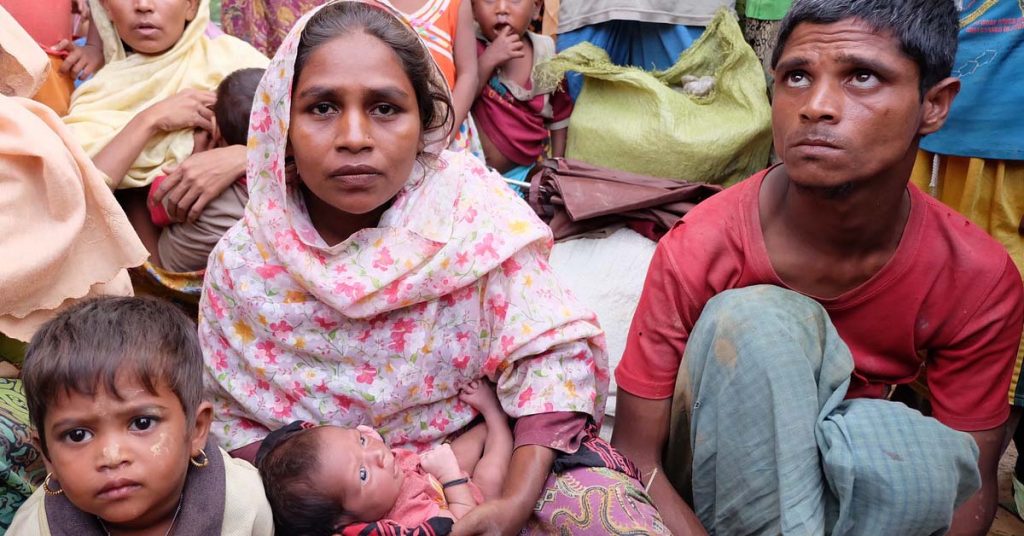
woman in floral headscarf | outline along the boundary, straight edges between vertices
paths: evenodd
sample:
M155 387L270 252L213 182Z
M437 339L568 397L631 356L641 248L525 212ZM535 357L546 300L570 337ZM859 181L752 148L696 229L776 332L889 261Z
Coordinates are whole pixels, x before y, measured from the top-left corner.
M248 170L250 198L243 221L228 232L211 255L201 306L200 331L217 418L212 431L236 456L251 457L269 431L295 420L351 426L370 423L393 445L422 450L466 428L476 416L458 397L459 387L484 376L496 384L501 407L516 420L514 450L502 499L481 505L455 526L456 533L515 532L528 523L537 530L664 531L660 519L639 485L636 471L593 434L603 415L608 376L602 333L594 317L560 286L545 262L551 245L551 233L505 185L471 156L438 150L451 126L450 98L444 81L425 47L397 13L376 1L332 3L300 19L276 55L258 92L251 123ZM530 517L545 488L543 508ZM572 479L574 486L557 486L559 479Z

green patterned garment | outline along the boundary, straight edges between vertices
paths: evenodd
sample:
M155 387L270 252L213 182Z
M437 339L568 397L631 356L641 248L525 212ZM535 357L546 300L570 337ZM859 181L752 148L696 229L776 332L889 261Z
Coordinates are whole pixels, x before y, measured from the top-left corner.
M29 417L21 380L0 379L0 487L0 535L4 534L12 521L15 513L19 507L42 481L45 476L45 471L40 454L31 444Z

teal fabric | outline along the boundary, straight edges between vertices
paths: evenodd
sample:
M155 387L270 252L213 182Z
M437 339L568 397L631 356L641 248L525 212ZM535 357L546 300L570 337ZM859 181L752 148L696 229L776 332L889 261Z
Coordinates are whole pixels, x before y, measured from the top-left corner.
M853 368L852 356L819 303L794 292L765 285L724 292L708 302L689 337L676 395L683 398L689 414L689 436L692 448L692 484L695 511L710 534L812 534L857 535L898 534L902 536L943 534L949 526L955 508L981 487L977 464L978 451L970 435L954 430L899 403L882 400L844 400Z

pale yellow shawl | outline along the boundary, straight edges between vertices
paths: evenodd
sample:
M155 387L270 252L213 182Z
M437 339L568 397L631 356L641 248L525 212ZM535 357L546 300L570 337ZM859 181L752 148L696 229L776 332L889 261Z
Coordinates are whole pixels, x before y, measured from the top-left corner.
M227 35L211 38L206 35L209 18L209 0L201 0L196 17L187 26L181 38L171 49L159 55L127 54L113 25L99 0L90 0L93 18L102 39L106 64L94 77L79 87L72 96L69 113L64 119L89 155L94 156L107 145L134 116L143 110L185 89L214 90L223 78L235 70L252 67L266 67L268 59L247 43ZM149 185L165 165L181 163L193 152L193 134L190 129L153 136L122 181L111 178L121 189Z
M79 298L100 294L130 295L132 290L126 268L142 264L148 254L96 168L55 113L44 105L25 99L0 96L0 204L0 333L26 342L39 326L63 307Z

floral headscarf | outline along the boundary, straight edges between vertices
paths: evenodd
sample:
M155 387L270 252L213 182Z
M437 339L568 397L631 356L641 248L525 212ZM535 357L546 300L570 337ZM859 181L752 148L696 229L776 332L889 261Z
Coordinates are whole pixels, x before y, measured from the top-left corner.
M511 417L558 411L581 412L601 420L609 378L603 336L594 317L558 284L546 261L551 245L551 232L501 180L470 155L445 151L429 166L418 165L375 228L363 229L337 245L327 246L311 223L295 178L286 170L285 155L295 60L301 33L316 10L301 18L273 59L257 93L251 122L247 171L251 197L243 220L228 232L211 255L201 306L200 331L217 422L212 430L229 450L262 439L271 430L295 420L353 426L363 423L376 427L394 445L428 446L469 423L475 413L456 396L461 385L485 376L497 384L499 401ZM364 1L403 21L401 16L384 3Z

